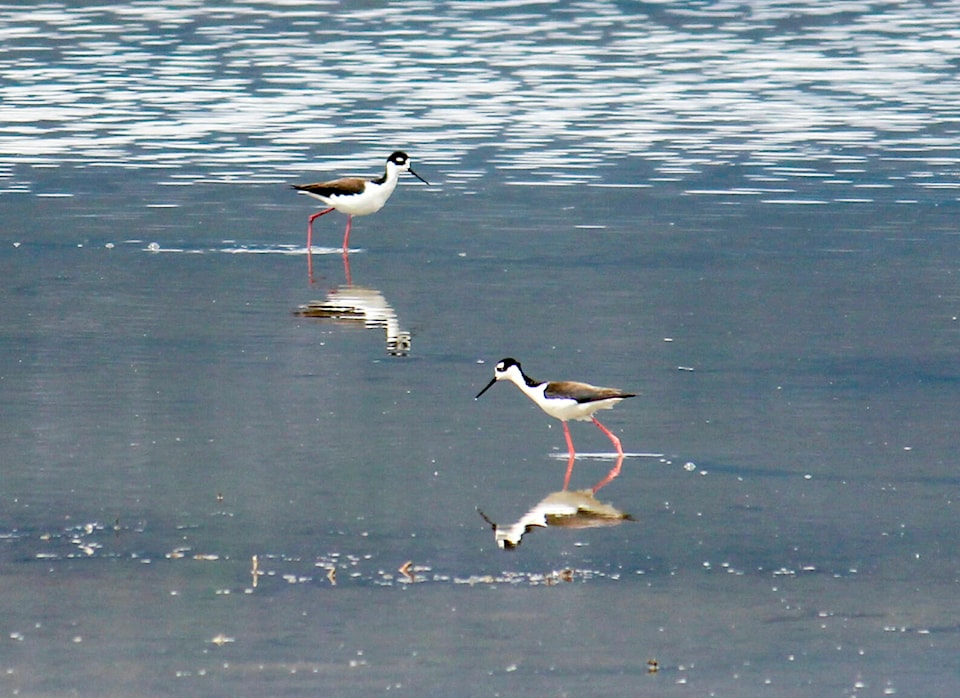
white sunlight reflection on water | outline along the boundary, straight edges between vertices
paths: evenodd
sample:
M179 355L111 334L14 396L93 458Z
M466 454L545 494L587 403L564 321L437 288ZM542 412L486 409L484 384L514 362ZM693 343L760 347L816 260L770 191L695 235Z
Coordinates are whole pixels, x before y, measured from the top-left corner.
M604 183L604 165L637 158L639 179L690 182L690 193L703 195L763 195L751 182L790 182L781 198L791 201L810 187L809 177L823 176L818 196L850 201L955 196L957 158L953 155L958 107L955 71L960 42L954 19L937 7L920 3L651 3L581 2L559 8L534 2L405 2L379 8L335 4L237 2L213 6L187 1L162 9L144 3L0 8L0 174L9 188L28 187L16 166L58 163L115 165L127 168L192 168L213 179L275 181L306 170L366 168L381 161L384 147L404 147L453 174L494 167L507 182ZM694 183L706 168L742 166L740 182L709 194ZM786 171L801 162L811 172ZM892 192L876 186L893 180Z

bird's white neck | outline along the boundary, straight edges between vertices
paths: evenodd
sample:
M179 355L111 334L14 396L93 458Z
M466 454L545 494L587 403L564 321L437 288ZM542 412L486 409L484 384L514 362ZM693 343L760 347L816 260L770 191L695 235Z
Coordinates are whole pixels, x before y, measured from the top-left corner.
M544 394L545 384L537 384L526 376L517 367L512 367L506 373L506 378L519 388L525 395L539 405L544 401Z
M383 176L374 182L382 187L388 188L391 192L395 188L399 178L400 171L395 163L388 161L386 164L385 172Z

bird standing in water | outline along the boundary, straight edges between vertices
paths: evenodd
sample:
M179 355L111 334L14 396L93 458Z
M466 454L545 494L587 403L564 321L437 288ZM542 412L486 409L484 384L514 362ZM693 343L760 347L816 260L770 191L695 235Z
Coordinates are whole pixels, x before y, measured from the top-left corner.
M366 179L359 177L346 177L324 182L301 185L290 185L298 192L320 200L329 207L311 215L308 222L307 249L309 253L312 248L312 226L315 219L335 210L347 214L347 222L343 245L343 253L347 255L352 219L354 215L360 216L375 213L383 207L397 186L399 175L403 172L409 172L429 186L427 181L412 170L409 156L401 151L396 151L387 158L384 175L375 179Z
M614 468L603 482L604 485L617 476L624 454L619 438L597 420L594 414L598 410L611 408L625 398L635 397L635 394L612 388L600 387L581 382L561 381L537 382L524 373L519 362L512 358L504 358L496 364L493 378L476 396L476 400L499 380L509 380L547 414L561 421L569 451L569 460L563 488L568 488L575 457L575 453L567 422L568 420L591 421L611 440L617 450L618 460Z

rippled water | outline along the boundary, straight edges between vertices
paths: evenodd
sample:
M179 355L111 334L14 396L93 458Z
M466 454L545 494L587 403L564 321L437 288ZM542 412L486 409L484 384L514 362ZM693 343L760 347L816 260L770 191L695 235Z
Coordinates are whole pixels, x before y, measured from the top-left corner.
M731 199L909 202L956 195L956 66L959 42L950 3L640 3L578 2L559 7L510 0L504 2L392 3L388 6L305 2L178 3L167 8L140 2L77 7L52 3L29 9L7 6L1 13L0 158L7 190L32 190L30 167L55 163L169 170L158 181L172 185L203 181L272 181L309 168L367 166L382 159L386 144L403 146L447 172L447 185L470 190L480 172L494 172L508 181L621 185L678 180L693 194Z
M955 519L960 237L957 216L960 33L954 3L598 2L186 2L0 5L0 302L5 312L0 335L0 692L23 695L364 695L404 691L425 695L956 695L959 645ZM563 433L509 385L472 400L507 354L539 379L583 379L640 393L600 417L624 442L622 473L596 493L558 493L566 464ZM307 260L303 231L312 205L285 185L343 173L376 174L393 149L406 149L430 188L406 176L383 212L355 220L349 264L340 257L341 215L317 220L317 247ZM574 490L601 482L613 464L607 439L590 423L574 423Z

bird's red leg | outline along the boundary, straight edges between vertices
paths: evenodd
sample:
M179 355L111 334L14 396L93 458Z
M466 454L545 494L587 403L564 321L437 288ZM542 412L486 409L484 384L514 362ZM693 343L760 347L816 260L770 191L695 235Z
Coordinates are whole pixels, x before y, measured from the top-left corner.
M352 214L348 214L346 227L342 250L344 254L348 254L348 243L351 229L352 219Z
M616 447L618 455L622 456L624 455L620 440L610 431L605 427L593 416L593 421L596 426L607 435Z
M308 220L307 250L312 250L312 226L315 219L319 217L335 210L335 209L331 207L318 212L311 215Z
M562 424L566 441L568 446L569 459L564 481L563 490L567 490L568 488L575 460L575 453L567 422L562 420Z
M616 447L618 456L616 463L604 479L597 483L593 488L594 493L610 482L619 475L624 456L620 440L609 430L605 427L594 417L593 421L597 427L607 435Z
M311 215L308 220L308 229L306 250L307 254L308 268L308 283L314 283L312 256L312 226L315 219L325 214L335 210L335 209L331 207L323 210Z

